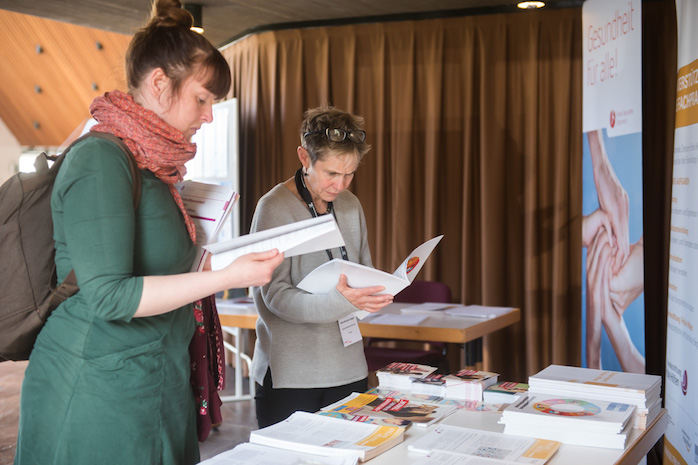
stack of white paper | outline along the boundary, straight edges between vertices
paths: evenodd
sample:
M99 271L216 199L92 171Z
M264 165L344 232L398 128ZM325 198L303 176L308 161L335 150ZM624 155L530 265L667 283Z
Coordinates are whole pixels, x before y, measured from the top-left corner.
M633 423L634 428L643 429L654 420L661 410L661 377L654 375L620 372L558 365L551 365L538 373L529 377L529 392L554 395L556 394L573 395L610 402L626 403L636 406Z
M632 426L632 416L635 405L558 395L533 394L529 392L503 410L500 422L505 425L504 433L559 441L565 444L623 449L627 439L627 435Z

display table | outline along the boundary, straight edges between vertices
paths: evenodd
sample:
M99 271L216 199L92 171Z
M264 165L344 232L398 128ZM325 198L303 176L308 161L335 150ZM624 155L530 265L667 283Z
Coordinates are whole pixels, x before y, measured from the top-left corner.
M563 445L545 465L637 465L665 433L668 421L666 410L662 411L646 430L633 429L624 450L592 447ZM423 428L412 426L406 432L404 442L369 461L370 465L381 465L410 464L422 459L424 455L408 451L408 445L431 430L434 426ZM489 431L503 432L505 426L497 423L501 416L499 413L460 410L435 424L445 424Z
M481 318L445 315L442 311L430 311L428 318L417 325L402 324L398 325L372 324L370 317L359 322L360 331L363 337L367 337L406 340L416 341L453 343L463 347L464 344L520 321L520 309L512 308L509 312L490 318ZM240 359L245 359L244 347L241 343L243 339L240 329L255 329L258 314L253 303L245 302L218 300L217 303L220 321L223 327L236 328L228 331L235 339L235 344L228 347L236 356L236 384L238 384ZM393 303L382 309L378 314L399 314L401 309L415 304ZM236 387L236 394L226 400L238 400L250 398L241 396Z
M362 336L404 340L433 341L452 343L464 343L474 340L520 321L520 310L513 307L509 313L488 319L456 316L450 316L438 311L432 312L426 320L417 325L396 325L372 324L370 318L358 322ZM258 315L253 303L232 303L234 302L217 301L221 325L246 329L254 329ZM390 313L400 313L400 309L414 304L393 303L381 310L379 314Z

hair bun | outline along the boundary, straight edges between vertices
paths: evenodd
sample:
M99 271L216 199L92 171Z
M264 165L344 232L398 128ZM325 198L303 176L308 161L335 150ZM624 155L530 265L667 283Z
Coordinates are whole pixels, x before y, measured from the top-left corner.
M178 0L153 0L151 14L151 18L147 26L149 28L162 26L167 27L181 27L189 30L193 24L193 17L188 11L182 8L182 3Z

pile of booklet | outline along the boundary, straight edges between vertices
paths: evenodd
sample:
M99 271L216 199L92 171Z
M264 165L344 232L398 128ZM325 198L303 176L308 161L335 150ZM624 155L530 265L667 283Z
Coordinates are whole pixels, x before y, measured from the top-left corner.
M529 377L529 391L533 393L574 396L578 396L585 399L600 400L630 404L636 407L633 419L633 427L637 429L644 429L651 424L661 411L661 377L656 375L621 372L605 370L556 365L551 365L538 373Z
M630 373L556 365L551 365L538 373L529 377L529 392L503 410L501 421L505 426L504 433L558 440L566 444L623 449L632 428L644 429L650 425L661 411L661 377L653 375Z
M328 456L338 456L352 458L365 461L382 453L403 441L405 428L394 426L384 426L361 422L355 422L301 411L297 411L283 421L250 433L250 443L257 444L297 452Z
M529 387L527 383L519 383L507 381L502 381L486 388L483 394L483 401L488 403L507 404L513 403L515 401L528 391Z
M580 398L560 395L536 394L529 392L503 410L500 422L504 424L504 433L559 441L565 444L623 449L626 443L628 433L632 426L632 416L635 405L597 400L585 400Z
M499 374L495 373L468 369L464 368L455 373L447 374L437 373L437 368L423 365L399 362L394 362L376 371L380 387L389 387L409 391L414 394L420 394L445 397L454 399L483 401L483 391L497 382Z

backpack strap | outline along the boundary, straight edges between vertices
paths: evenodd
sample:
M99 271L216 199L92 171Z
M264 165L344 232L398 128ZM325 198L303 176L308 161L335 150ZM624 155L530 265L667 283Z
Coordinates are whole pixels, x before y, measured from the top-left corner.
M110 141L119 147L126 155L132 179L132 189L134 210L138 209L140 203L142 186L141 174L136 161L131 151L122 139L112 134L100 132L88 132L71 143L63 153L64 156L74 145L83 140L92 137L97 137L101 139ZM79 291L79 288L74 270L72 268L63 282L56 286L57 278L56 268L54 264L50 280L49 287L52 294L49 306L49 308L54 309L61 303ZM59 157L58 162L60 163L64 157Z

